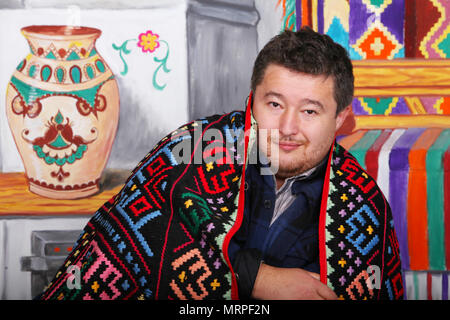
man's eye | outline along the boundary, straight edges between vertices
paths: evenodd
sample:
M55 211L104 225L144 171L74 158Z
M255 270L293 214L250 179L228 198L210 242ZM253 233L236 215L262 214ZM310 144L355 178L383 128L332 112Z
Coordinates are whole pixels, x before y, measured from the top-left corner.
M304 112L309 115L313 115L317 113L316 112L315 110L305 110Z
M275 102L271 102L269 103L272 107L276 108L280 107L280 104L279 104Z

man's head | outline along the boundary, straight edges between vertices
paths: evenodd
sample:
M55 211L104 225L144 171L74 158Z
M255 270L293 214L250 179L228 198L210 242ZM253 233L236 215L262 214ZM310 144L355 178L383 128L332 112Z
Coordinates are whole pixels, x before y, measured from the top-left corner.
M354 80L352 64L345 49L340 45L334 42L329 36L320 34L307 27L304 27L296 32L287 30L271 39L259 53L255 61L251 81L251 89L254 92L263 79L265 71L270 64L274 64L282 66L293 71L314 75L321 75L332 78L334 85L334 97L337 104L337 114L349 105L353 99L354 85Z
M307 27L297 32L286 31L272 39L260 52L255 62L252 78L252 89L254 93L253 113L261 134L261 129L276 129L279 134L269 134L267 139L260 139L260 146L272 162L278 167L277 178L283 180L303 172L319 164L329 151L336 132L344 121L353 97L353 75L351 62L344 48L334 42L327 36L318 34Z

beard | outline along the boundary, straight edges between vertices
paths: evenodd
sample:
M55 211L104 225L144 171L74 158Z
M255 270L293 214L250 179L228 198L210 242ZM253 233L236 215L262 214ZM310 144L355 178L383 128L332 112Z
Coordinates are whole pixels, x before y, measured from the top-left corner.
M278 170L275 176L280 179L286 179L300 174L303 173L312 168L312 167L308 166L305 162L300 163L292 161L287 163L281 162L279 166Z
M325 145L316 147L311 149L309 141L306 139L295 139L289 136L280 136L280 135L277 129L276 132L267 133L258 136L260 149L269 160L271 164L272 171L276 178L285 180L286 179L303 173L315 167L322 161L328 150ZM299 145L297 149L287 152L283 150L280 150L279 143L283 142L295 143Z

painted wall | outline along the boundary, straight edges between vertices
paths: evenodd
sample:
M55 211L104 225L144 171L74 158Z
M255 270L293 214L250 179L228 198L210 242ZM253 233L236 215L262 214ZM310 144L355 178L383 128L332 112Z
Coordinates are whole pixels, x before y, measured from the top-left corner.
M159 139L185 122L210 114L242 108L249 89L249 82L252 64L257 52L269 39L281 30L282 9L273 1L253 1L239 2L239 8L231 1L189 2L191 14L187 15L188 2L184 0L169 0L133 1L132 5L126 1L39 1L7 0L0 3L0 41L4 49L0 51L0 88L5 88L14 69L29 52L27 42L20 32L21 27L36 24L78 24L102 29L102 35L97 41L97 48L113 71L119 84L121 108L117 135L107 167L131 170ZM2 116L0 120L0 172L23 172L24 169L12 138L6 118ZM137 45L139 35L150 30L167 43L153 52L144 52ZM0 114L5 114L5 90L0 90ZM165 68L170 72L165 72L153 58L164 58L168 52ZM240 44L242 38L254 39L247 45ZM156 87L152 82L156 71L156 82L165 88Z
M114 72L119 85L121 104L119 127L107 168L131 170L162 136L185 122L214 113L242 109L249 90L251 64L256 54L268 40L284 28L295 29L304 24L327 34L347 48L353 59L448 58L450 52L448 19L450 12L449 2L445 0L398 0L393 1L345 0L140 0L131 2L124 0L1 0L0 8L0 172L23 172L23 167L10 133L4 114L5 88L14 69L29 51L25 38L20 33L20 27L33 24L78 24L101 28L102 35L97 42L98 50ZM0 299L30 299L32 285L29 272L20 272L20 257L31 255L31 233L35 231L80 229L87 218L48 218L43 211L43 217L30 219L10 215L0 221ZM373 154L372 147L378 139L386 139L380 151L379 165L375 172L384 191L393 200L394 208L399 215L406 215L406 210L395 208L398 191L402 191L402 201L407 201L406 181L389 186L389 179L399 182L395 175L408 179L411 171L397 172L389 167L389 158L399 150L418 146L423 143L444 148L447 131L431 132L424 121L424 128L418 130L392 128L381 132L364 132L351 145L353 152L364 161L367 154ZM354 113L361 116L382 115L388 116L422 114L449 115L449 97L416 97L357 97L353 104ZM441 263L430 272L406 266L404 274L408 299L449 299L448 266ZM138 45L139 36L149 30L159 35L160 47L151 53ZM407 241L408 229L399 227L401 241ZM156 58L165 61L166 72ZM436 140L425 141L428 136ZM444 258L438 253L439 262ZM442 223L438 233L442 235Z
M329 35L344 46L353 60L406 58L411 59L448 58L450 53L448 20L450 7L447 0L398 0L392 1L344 0L138 0L131 2L124 0L1 0L0 8L0 172L23 172L23 167L5 119L5 88L14 69L29 51L25 38L20 33L20 27L35 24L81 24L102 29L102 34L97 43L98 50L113 71L119 84L121 104L119 127L107 167L127 171L133 168L159 139L185 122L208 115L244 108L244 101L248 94L251 65L257 53L269 39L285 28L295 30L304 24ZM33 255L31 241L33 231L72 230L81 228L88 217L69 217L51 218L44 213L42 217L29 218L9 215L0 221L0 299L30 299L33 285L29 271L21 271L21 258ZM435 146L436 152L444 148L446 131L429 130L424 121L424 129L392 129L363 132L348 145L365 166L366 155L374 155L373 145L380 145L378 161L374 172L386 195L392 199L397 216L406 216L406 209L395 207L400 191L402 201L408 201L407 181L413 171L406 169L401 172L392 170L389 165L390 157L406 148L410 149L421 144ZM410 116L414 114L449 115L449 97L357 97L352 104L356 116L384 115L388 117L398 115ZM404 277L408 299L449 299L448 266L441 264L419 270L405 263ZM149 31L159 35L160 46L152 52L143 50L139 45L139 37ZM398 230L400 240L407 243L408 230L406 222ZM438 238L426 236L426 247ZM433 250L434 257L442 262L444 256ZM438 231L430 234L443 236L443 223ZM402 252L408 262L410 248ZM448 247L441 244L439 248L448 252ZM424 257L416 251L411 257ZM120 180L129 175L121 173ZM163 67L155 58L164 61Z
M114 181L115 186L128 177L128 173L162 137L186 122L208 115L244 108L244 103L249 91L249 81L253 61L262 46L282 29L282 7L276 1L260 0L210 0L206 1L170 0L139 0L131 2L124 0L74 0L68 1L46 0L1 0L0 8L0 173L23 172L23 167L5 117L5 90L12 73L20 62L30 51L27 42L20 32L21 27L36 24L63 24L88 26L100 29L102 33L96 44L98 51L112 70L118 83L120 95L120 116L117 134L107 166L109 174L105 179ZM60 230L81 230L90 216L52 216L44 211L40 216L27 217L15 214L0 216L0 299L30 299L42 286L43 277L48 276L47 265L36 255L43 250L36 247L36 242L50 247L50 258L57 260L64 256L64 243L71 241L69 237L61 237ZM141 37L149 31L158 35L159 47L152 52L139 45ZM0 189L0 207L5 207L2 198Z
M0 10L0 40L3 48L0 53L0 87L5 88L14 69L29 52L27 43L20 32L20 28L29 25L46 23L51 24L66 24L71 21L98 28L103 32L97 42L97 49L114 72L119 85L121 106L119 126L108 167L131 169L143 157L154 144L168 132L187 121L187 87L186 8L183 0L171 6L153 8L113 10L95 9L80 9L78 18L76 10L45 8L19 9L8 9ZM11 136L6 118L2 116L0 120L2 172L23 171L23 167ZM152 31L168 44L152 52L144 52L137 45L139 35L148 31ZM153 76L158 66L154 58L163 58L168 50L170 51L167 61L168 74L159 68L156 80L165 88L161 89L153 84ZM0 113L5 115L5 90L0 90ZM116 50L113 46L119 47L125 45L122 50ZM130 50L127 55L124 50Z

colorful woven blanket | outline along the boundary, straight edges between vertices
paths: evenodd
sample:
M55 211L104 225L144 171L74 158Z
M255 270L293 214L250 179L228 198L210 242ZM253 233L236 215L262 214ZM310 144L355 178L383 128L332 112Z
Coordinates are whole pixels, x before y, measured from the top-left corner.
M90 220L64 264L39 299L238 299L237 283L227 253L229 241L240 225L243 213L245 165L249 148L255 140L255 125L250 113L238 111L229 114L212 116L183 126L162 139L134 170L121 191L98 210ZM374 180L368 176L353 157L336 143L330 154L322 199L319 234L321 278L341 299L396 299L403 297L403 289L398 245L389 206Z

